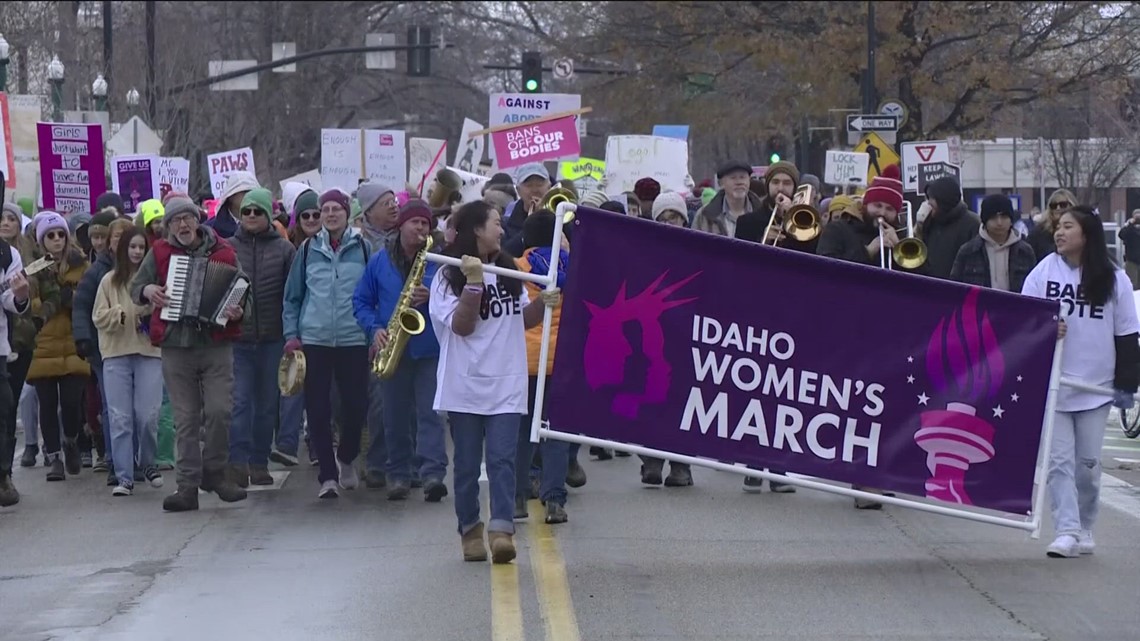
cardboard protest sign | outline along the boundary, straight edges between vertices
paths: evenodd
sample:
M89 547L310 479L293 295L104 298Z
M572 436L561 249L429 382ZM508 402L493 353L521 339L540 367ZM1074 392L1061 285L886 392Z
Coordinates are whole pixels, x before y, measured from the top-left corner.
M226 180L231 173L238 171L245 171L256 176L253 152L250 147L211 154L207 157L208 173L212 191L215 198L220 198L223 192Z
M107 190L102 128L99 124L37 123L43 207L63 213L89 212L94 209L97 198Z
M112 190L121 195L124 203L124 213L134 214L141 203L149 199L162 197L158 169L161 161L157 156L149 155L115 157L111 159Z

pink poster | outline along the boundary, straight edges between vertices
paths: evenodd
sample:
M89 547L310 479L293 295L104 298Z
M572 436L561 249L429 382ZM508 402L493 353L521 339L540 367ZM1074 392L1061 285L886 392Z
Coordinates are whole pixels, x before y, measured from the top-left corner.
M520 123L517 127L491 132L491 138L500 170L506 170L528 163L576 157L580 154L580 145L575 116L570 115L565 117L538 123Z
M66 214L93 211L98 197L107 191L107 177L101 124L49 123L37 122L43 205L45 208Z

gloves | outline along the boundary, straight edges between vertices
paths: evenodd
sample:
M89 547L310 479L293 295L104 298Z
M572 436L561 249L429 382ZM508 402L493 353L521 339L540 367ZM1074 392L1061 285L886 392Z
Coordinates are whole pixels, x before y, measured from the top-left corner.
M296 338L292 338L285 343L284 350L285 354L291 354L296 351L302 348L302 343L300 339Z
M92 344L90 340L80 339L75 342L76 353L79 358L86 361L91 352Z
M1133 394L1124 390L1116 389L1113 396L1113 405L1119 409L1128 410L1135 406L1135 400Z
M74 291L73 287L60 287L60 299L62 307L72 307Z
M483 266L482 262L479 258L470 256L462 256L460 270L465 277L468 285L482 285L484 281L483 274Z
M541 299L544 305L545 306L552 309L556 309L561 303L561 292L559 288L548 290L544 289L541 293Z

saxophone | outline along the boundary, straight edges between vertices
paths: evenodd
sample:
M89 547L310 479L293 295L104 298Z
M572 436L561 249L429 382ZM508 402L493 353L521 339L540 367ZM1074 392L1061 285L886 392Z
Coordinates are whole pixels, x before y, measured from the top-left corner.
M388 341L384 348L378 351L372 364L372 372L381 379L388 379L394 374L398 367L402 355L411 337L422 333L426 327L426 320L423 314L411 306L412 290L421 285L425 272L428 253L434 242L430 233L422 250L417 254L396 306L387 327Z

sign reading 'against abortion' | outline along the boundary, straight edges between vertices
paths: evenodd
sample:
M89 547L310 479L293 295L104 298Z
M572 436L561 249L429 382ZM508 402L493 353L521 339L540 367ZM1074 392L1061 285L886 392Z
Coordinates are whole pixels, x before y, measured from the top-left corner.
M518 127L491 132L491 139L499 169L506 170L528 163L559 159L569 157L577 157L580 153L580 143L577 132L575 116L571 115L562 118L530 124L522 124Z

